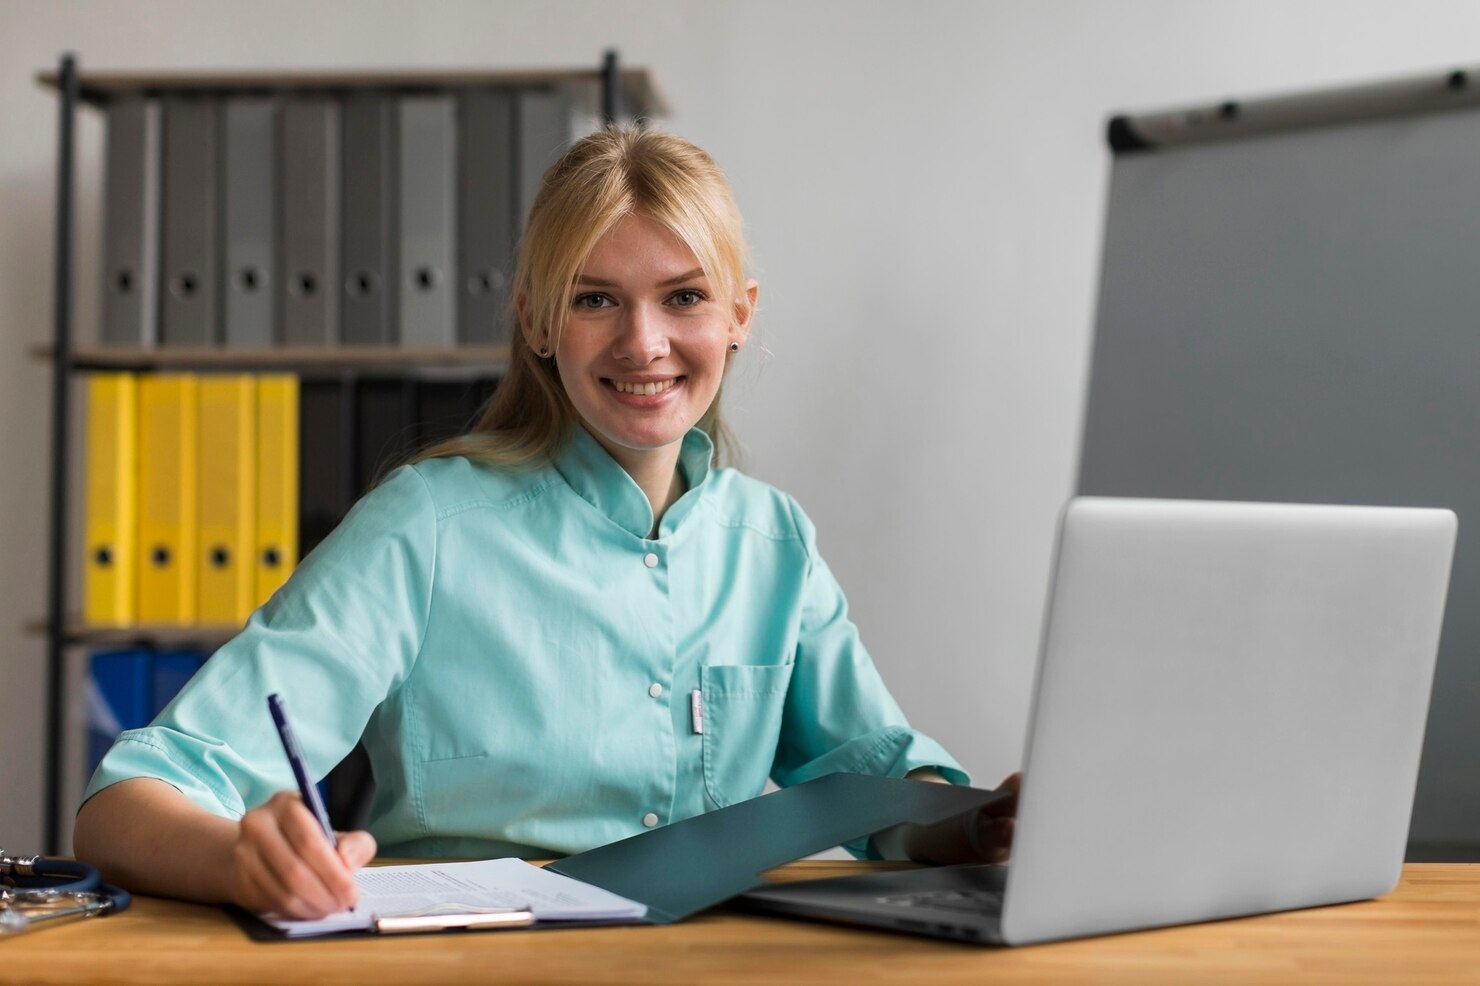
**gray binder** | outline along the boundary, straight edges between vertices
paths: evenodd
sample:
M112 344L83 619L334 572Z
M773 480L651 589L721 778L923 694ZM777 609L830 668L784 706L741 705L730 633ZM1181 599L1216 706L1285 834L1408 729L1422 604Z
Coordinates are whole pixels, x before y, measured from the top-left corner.
M394 319L398 312L394 228L395 101L377 94L358 94L348 97L342 105L341 210L341 341L347 345L394 344L397 340Z
M517 221L521 236L544 173L558 158L570 140L572 103L569 94L561 89L524 88L517 92L516 115Z
M106 121L102 327L100 341L105 345L153 346L157 340L157 321L159 190L159 108L156 102L135 96L108 103Z
M275 293L278 303L282 343L292 346L323 346L338 343L339 307L339 104L328 98L291 98L282 103L280 114L280 211L280 272Z
M224 111L224 253L223 282L225 343L237 347L266 347L275 342L274 267L276 185L276 106L270 98L246 98L227 101Z
M458 102L458 264L459 272L458 341L464 345L507 341L511 321L508 314L508 287L513 275L514 250L517 237L515 169L513 155L514 93L506 89L471 89L460 94Z
M399 138L399 312L400 342L404 345L451 345L455 343L454 243L455 121L453 100L447 96L407 96L400 100Z
M163 100L162 212L163 222L160 342L165 345L208 345L220 342L218 325L219 209L218 171L220 156L220 105L215 99L191 96L170 96Z

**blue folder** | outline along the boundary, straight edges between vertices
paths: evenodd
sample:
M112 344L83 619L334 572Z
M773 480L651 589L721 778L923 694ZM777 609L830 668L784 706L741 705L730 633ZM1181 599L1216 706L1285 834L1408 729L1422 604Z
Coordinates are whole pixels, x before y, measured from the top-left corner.
M152 717L152 652L145 648L130 649L95 653L91 655L87 696L88 772L90 776L119 733L147 725Z
M91 654L87 695L87 769L89 778L121 731L145 727L167 706L205 661L206 655L197 651L178 651L156 652L148 648L134 648Z
M202 667L206 659L204 654L197 651L168 651L155 653L153 664L150 721L156 717L173 699L194 674Z

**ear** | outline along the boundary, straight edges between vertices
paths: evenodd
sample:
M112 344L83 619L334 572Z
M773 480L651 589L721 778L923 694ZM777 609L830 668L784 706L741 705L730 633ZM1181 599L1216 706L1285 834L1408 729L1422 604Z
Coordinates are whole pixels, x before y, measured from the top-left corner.
M746 282L744 289L745 299L735 301L735 317L731 335L732 341L737 342L742 345L746 342L757 305L759 286L757 280L751 279Z

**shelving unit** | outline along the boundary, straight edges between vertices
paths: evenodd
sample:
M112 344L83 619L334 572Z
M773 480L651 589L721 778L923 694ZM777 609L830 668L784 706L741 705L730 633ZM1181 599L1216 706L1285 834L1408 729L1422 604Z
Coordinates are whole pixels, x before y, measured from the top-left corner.
M214 647L226 642L241 629L237 626L199 624L187 626L144 624L114 627L87 625L75 618L69 618L62 632L65 644L103 647L149 645L169 647ZM51 628L45 620L28 623L25 629L28 633L47 634Z
M506 368L510 350L506 344L481 346L429 347L350 346L313 348L290 347L250 350L232 350L220 347L192 347L133 349L113 347L81 347L72 349L69 364L73 371L122 371L189 370L236 372L254 370L329 370L416 367L465 367L500 372ZM52 360L55 347L42 346L31 349L31 357L40 360Z
M97 106L127 95L157 95L167 92L230 92L234 94L269 94L283 91L373 89L407 93L481 86L512 87L547 85L567 86L581 99L584 110L609 121L623 116L623 107L630 107L633 116L648 117L666 116L671 110L666 99L646 69L619 69L614 52L607 52L602 65L595 69L499 71L476 70L420 71L344 71L279 73L256 71L210 73L196 72L92 72L76 78L76 100ZM43 71L36 74L37 83L64 94L67 71L65 64L56 71Z
M43 833L48 855L61 849L67 702L66 657L69 646L130 644L177 645L219 645L235 633L235 627L85 627L67 610L66 583L74 542L69 533L67 512L72 421L68 418L74 377L94 371L294 372L304 376L341 376L352 381L357 374L409 378L425 372L503 372L509 357L508 345L428 347L283 347L234 351L225 347L154 348L78 345L74 333L73 294L75 123L79 106L102 107L121 97L185 92L268 95L281 92L369 90L400 95L476 87L560 86L572 95L577 109L608 122L624 117L647 118L668 114L669 104L645 69L620 69L615 52L607 52L599 68L552 71L400 71L156 73L132 72L80 73L74 55L63 55L56 70L37 73L37 83L57 92L59 113L55 223L53 342L33 349L31 357L50 364L53 378L47 602L46 620L27 628L47 636L45 806Z

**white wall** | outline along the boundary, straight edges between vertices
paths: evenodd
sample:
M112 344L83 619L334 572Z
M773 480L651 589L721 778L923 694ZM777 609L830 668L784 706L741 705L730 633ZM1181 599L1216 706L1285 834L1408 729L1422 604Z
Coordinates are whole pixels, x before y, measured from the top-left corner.
M706 146L728 170L745 214L762 289L761 356L748 349L728 399L753 472L795 493L811 515L877 662L910 716L952 748L985 785L1014 768L1020 751L1055 514L1074 482L1108 163L1101 134L1106 113L1401 75L1474 61L1480 7L1464 0L1273 2L1041 2L1033 3L577 2L573 0L135 2L0 1L0 446L7 458L0 487L0 845L40 846L44 647L21 626L44 612L49 370L25 354L49 336L55 100L30 82L62 49L78 52L84 70L592 66L607 45L654 72L676 108L667 125ZM82 136L79 314L95 313L99 127L90 119Z

